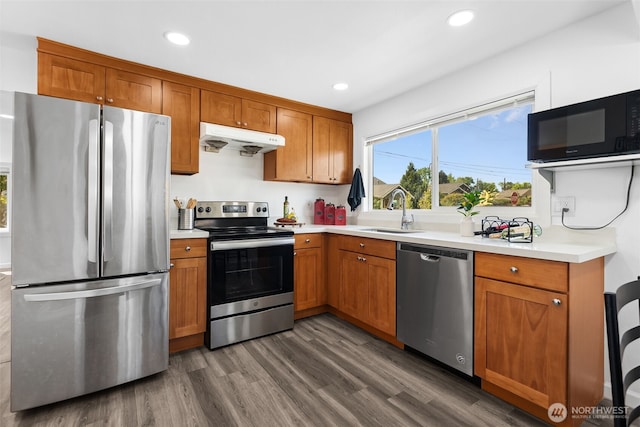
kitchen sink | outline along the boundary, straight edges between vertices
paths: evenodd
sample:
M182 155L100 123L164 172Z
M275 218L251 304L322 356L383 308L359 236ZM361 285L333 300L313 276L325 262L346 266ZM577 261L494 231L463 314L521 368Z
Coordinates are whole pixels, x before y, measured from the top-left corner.
M382 233L403 234L417 233L421 233L425 231L421 230L406 230L402 229L386 228L371 228L369 229L362 229L361 231L375 232Z

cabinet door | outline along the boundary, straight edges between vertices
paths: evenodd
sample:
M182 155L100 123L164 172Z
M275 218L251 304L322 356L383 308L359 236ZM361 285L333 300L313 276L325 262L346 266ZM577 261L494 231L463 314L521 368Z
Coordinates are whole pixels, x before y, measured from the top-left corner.
M355 318L364 322L368 322L368 270L366 265L362 260L362 255L352 252L340 250L341 263L340 270L341 274L340 281L340 305L339 310Z
M320 300L322 296L322 290L323 276L322 271L323 267L322 262L322 250L319 248L311 248L307 249L296 249L294 253L294 310L298 311L316 307L323 304Z
M319 183L342 184L350 183L352 176L352 128L351 124L316 116L313 117L313 181Z
M204 90L201 90L201 121L211 123L229 126L238 127L242 127L242 99L238 97L223 94Z
M271 105L249 100L242 99L242 127L252 130L272 133L276 133L276 106Z
M351 184L353 173L353 135L352 124L338 121L332 119L331 136L331 145L333 168L333 172L334 184Z
M171 174L193 174L199 172L199 132L200 110L200 92L198 88L191 87L165 81L163 82L162 109L162 114L171 116Z
M567 310L568 302L565 294L537 289L484 278L475 277L475 372L479 377L531 402L546 410L553 402L567 403Z
M206 328L206 257L171 259L173 266L170 270L169 324L169 338L171 339L183 337L205 332Z
M162 112L162 81L159 79L142 75L114 69L106 68L106 104L116 107L141 111L159 114Z
M285 146L264 154L264 180L270 180L295 181L308 182L312 180L312 142L313 132L312 115L300 112L277 108L277 133L285 137Z
M388 259L369 256L363 256L363 263L366 265L367 271L368 294L367 299L367 323L372 326L382 331L394 336L396 335L396 281L395 262Z
M43 53L38 53L38 94L94 103L104 103L105 91L105 67L85 62Z

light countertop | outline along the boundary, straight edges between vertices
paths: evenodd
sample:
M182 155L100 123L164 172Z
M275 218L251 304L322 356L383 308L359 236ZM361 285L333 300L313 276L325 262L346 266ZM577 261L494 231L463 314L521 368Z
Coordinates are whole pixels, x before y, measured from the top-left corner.
M541 237L534 237L533 243L511 243L502 239L492 239L480 236L468 237L462 237L458 232L423 230L414 230L410 233L394 233L371 231L373 229L383 229L391 227L379 227L368 225L350 225L342 226L320 225L307 225L300 227L285 227L297 234L304 233L330 233L428 245L508 255L575 263L579 263L615 253L617 249L614 239L602 234L596 234L566 233L559 230L545 230ZM191 230L171 230L171 239L197 238L208 238L208 232L196 229Z
M562 233L557 230L546 230L541 237L534 237L533 243L511 243L502 239L492 239L480 236L464 237L455 232L422 230L413 230L416 232L399 234L371 231L369 230L379 228L385 229L389 227L363 226L350 225L344 226L311 225L292 228L295 233L314 233L323 232L412 243L469 250L508 255L575 263L585 262L603 256L613 254L617 250L614 239L605 237L601 234L585 235L578 233Z
M202 238L206 238L209 236L209 232L197 229L188 230L184 230L170 229L170 239L181 239Z

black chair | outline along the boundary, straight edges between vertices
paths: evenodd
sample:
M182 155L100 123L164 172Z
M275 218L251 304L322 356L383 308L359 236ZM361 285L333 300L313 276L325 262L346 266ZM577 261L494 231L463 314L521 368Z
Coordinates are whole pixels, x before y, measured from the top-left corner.
M623 374L622 365L622 359L627 346L640 338L640 325L624 330L621 338L619 328L618 315L622 308L630 303L635 302L636 308L640 314L640 279L627 283L619 287L615 293L608 292L604 294L607 337L611 379L614 421L614 427L626 427L640 416L640 406L628 409L625 404L626 393L630 385L640 378L640 366L634 367Z

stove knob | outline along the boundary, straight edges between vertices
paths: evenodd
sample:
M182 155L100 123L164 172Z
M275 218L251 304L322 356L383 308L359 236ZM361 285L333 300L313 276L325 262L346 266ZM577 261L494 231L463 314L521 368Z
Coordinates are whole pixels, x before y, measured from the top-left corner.
M201 213L205 210L201 207L200 207L196 210L200 213Z
M211 207L206 207L205 211L208 213L212 212L211 211Z
M265 207L263 207L262 210L262 212L267 212L267 208Z
M258 214L261 210L261 208L259 207L258 208L257 206L256 211Z

